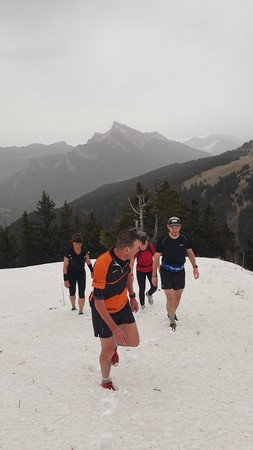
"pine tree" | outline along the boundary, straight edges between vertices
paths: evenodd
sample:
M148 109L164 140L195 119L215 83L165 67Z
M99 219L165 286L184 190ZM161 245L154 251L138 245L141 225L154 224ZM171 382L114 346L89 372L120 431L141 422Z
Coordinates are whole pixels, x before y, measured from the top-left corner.
M53 200L51 200L48 193L47 193L43 190L41 197L37 205L37 209L36 212L40 218L41 224L41 230L44 234L49 233L52 222L56 217L55 211L54 210L56 205Z
M187 208L185 203L182 198L181 194L175 191L171 190L169 184L166 180L164 181L160 181L156 181L155 190L154 196L151 197L151 213L154 224L154 229L157 228L157 235L160 235L166 231L166 225L169 217L174 216L178 216L183 222L186 216Z
M133 213L130 209L130 207L128 203L122 213L121 217L115 222L113 226L111 226L109 230L103 229L101 230L99 238L100 243L103 248L108 249L114 245L115 245L116 240L117 236L121 230L128 229L134 229L134 226Z
M29 216L26 210L25 210L21 218L21 225L22 229L21 236L20 259L20 264L23 266L32 265L40 262L38 257L37 250L37 234L35 226L33 221L29 220Z
M100 242L100 236L103 229L102 225L101 224L96 218L92 210L88 215L87 221L85 223L83 227L83 236L84 244L86 245L90 252L90 257L92 258L96 258L106 250L106 246L105 248Z
M217 220L209 203L206 208L201 212L200 229L200 236L202 244L200 251L200 256L213 257L220 257L221 249L221 245L220 243L221 239L220 232L220 228L217 223Z
M116 238L117 235L119 231L116 231L115 227L114 229L110 228L110 230L104 230L106 229L101 230L99 238L99 240L102 246L107 250L115 244ZM122 229L124 229L123 227Z
M191 201L191 204L188 210L186 222L188 227L192 230L196 230L198 231L200 227L200 214L201 212L200 207L198 202L195 199Z
M83 224L81 220L77 214L75 214L74 219L74 233L78 233L82 234L83 230Z
M54 201L50 199L49 194L44 191L43 190L41 198L37 205L36 213L38 217L38 222L36 225L36 230L38 249L38 255L41 263L57 261L58 255L58 241L57 237L58 233L58 229L57 225L52 223L56 217L55 209L55 205Z
M63 255L65 250L71 242L71 238L73 234L74 230L74 222L73 211L71 207L69 205L66 200L65 201L60 211L59 219L58 236L57 235L58 246L59 252L58 253L59 259L61 259Z
M227 222L224 222L221 227L220 234L220 254L222 258L228 261L233 261L235 256L236 249L235 240L235 235L230 229L227 224Z
M17 267L16 266L17 250L16 245L16 241L13 235L11 235L9 231L9 227L4 228L0 225L0 269L5 268Z
M201 233L201 210L199 204L196 200L192 200L191 204L187 211L187 215L186 219L184 223L184 230L189 234L195 254L200 256L201 252L201 251L204 247L205 243L204 239Z

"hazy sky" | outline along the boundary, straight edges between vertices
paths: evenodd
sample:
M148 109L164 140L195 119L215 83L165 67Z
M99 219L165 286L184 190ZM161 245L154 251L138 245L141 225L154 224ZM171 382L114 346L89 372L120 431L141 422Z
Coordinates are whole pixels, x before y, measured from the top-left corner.
M213 133L230 134L246 140L253 138L253 4L252 0L41 0L0 0L0 146L27 145L34 142L49 143L64 140L71 144L85 143L95 133L108 131L114 119L142 131L158 131L170 139L183 140L193 136L202 136Z

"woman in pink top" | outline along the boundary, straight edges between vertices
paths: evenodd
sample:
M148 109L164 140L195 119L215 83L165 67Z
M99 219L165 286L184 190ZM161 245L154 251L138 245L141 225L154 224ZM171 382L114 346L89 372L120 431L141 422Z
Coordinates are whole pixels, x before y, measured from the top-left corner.
M136 261L137 259L136 268L136 274L139 287L139 298L142 309L146 308L145 307L145 296L146 276L148 279L150 284L150 288L147 292L146 295L148 299L149 304L152 305L153 303L153 299L152 295L158 288L152 284L152 278L153 256L155 253L155 248L149 241L149 237L145 234L140 237L141 242L140 249L135 256Z

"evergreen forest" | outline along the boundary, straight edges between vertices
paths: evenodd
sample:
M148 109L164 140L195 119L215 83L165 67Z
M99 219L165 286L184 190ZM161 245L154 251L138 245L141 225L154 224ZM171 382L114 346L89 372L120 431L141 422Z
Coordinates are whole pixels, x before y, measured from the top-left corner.
M253 235L249 234L246 250L242 250L236 243L235 237L225 221L217 218L210 204L203 206L194 199L185 199L182 194L172 189L167 180L157 181L151 193L141 183L137 183L134 190L125 202L119 218L108 228L101 224L91 208L84 221L79 217L66 201L61 208L56 208L54 201L47 192L43 191L34 212L29 214L25 210L20 220L9 227L0 227L0 268L14 268L62 261L65 250L71 244L71 236L78 231L83 236L84 244L90 251L90 256L93 260L113 245L118 232L123 229L134 229L147 232L151 240L155 244L158 237L167 232L166 226L168 217L175 215L181 218L183 225L182 231L186 232L191 239L196 256L219 258L239 264L250 270L253 270Z

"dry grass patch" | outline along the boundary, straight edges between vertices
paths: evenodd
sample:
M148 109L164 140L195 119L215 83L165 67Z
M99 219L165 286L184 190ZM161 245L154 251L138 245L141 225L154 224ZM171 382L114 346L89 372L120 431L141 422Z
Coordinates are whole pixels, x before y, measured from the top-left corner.
M241 170L244 165L248 164L251 170L253 171L253 155L249 155L251 156L242 157L238 160L232 162L226 165L218 166L206 171L202 172L200 176L197 175L188 180L183 183L183 187L185 187L188 189L194 184L198 184L198 185L202 182L211 186L213 186L219 182L219 179L224 177L232 173L237 173Z

